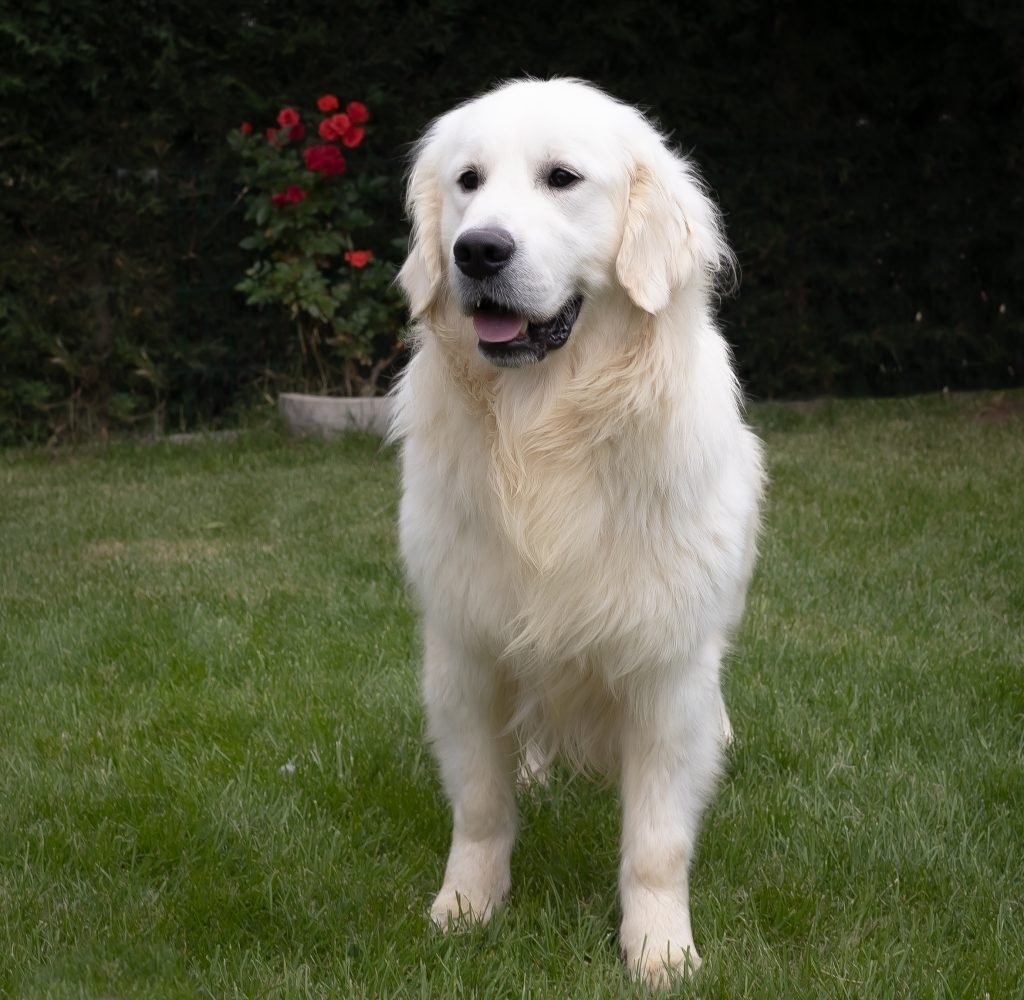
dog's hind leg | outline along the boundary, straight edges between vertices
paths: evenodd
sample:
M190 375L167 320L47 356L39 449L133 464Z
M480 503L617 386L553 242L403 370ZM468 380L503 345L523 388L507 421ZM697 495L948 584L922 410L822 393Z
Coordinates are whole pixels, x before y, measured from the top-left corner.
M517 828L517 813L514 794L517 759L514 736L507 731L501 685L493 664L481 662L428 627L425 639L424 694L429 733L453 813L453 834L443 884L431 908L431 920L443 929L459 925L486 922L507 896L510 889L510 858Z
M720 736L723 747L728 748L732 746L735 738L733 728L721 692L719 693Z
M517 775L517 783L520 788L525 789L538 786L543 787L547 786L549 761L542 752L540 747L535 741L529 741L521 749L519 755L519 765Z

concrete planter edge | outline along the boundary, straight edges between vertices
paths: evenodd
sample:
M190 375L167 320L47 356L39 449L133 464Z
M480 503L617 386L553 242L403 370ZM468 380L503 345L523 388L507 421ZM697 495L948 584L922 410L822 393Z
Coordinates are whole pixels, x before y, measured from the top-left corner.
M391 400L386 397L334 397L295 393L281 393L278 400L279 410L289 429L295 434L316 436L328 438L353 430L369 432L383 436L388 428L391 411Z

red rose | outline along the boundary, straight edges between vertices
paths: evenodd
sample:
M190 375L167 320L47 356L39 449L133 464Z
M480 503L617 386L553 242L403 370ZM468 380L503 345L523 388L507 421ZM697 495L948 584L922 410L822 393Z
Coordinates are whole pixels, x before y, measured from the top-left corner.
M336 114L322 121L319 127L319 133L320 137L328 141L339 139L351 128L351 123L347 115L343 114Z
M277 117L277 122L280 127L287 127L297 125L300 121L300 117L297 111L292 108L284 108L279 113Z
M318 109L322 112L327 112L335 110L339 107L339 102L336 96L331 94L327 94L320 97L317 102Z
M348 148L354 148L362 142L366 131L353 125L354 120L346 113L338 113L323 120L320 124L318 131L321 138L328 142L339 140ZM364 106L353 101L349 108L355 106L357 113L362 115L361 120L366 120L367 114Z
M266 131L266 138L269 143L273 145L277 145L277 140L278 130L274 128L268 128Z
M300 123L291 126L288 130L288 139L292 141L299 141L304 138L306 130L304 125Z
M365 104L356 101L352 101L347 105L346 112L352 123L357 124L361 124L367 122L370 116Z
M336 146L321 145L308 147L303 153L304 165L311 171L320 173L326 176L338 175L344 172L346 166L344 158Z
M244 134L248 135L253 132L253 128L251 124L247 121L243 121L240 126L240 131Z
M352 266L360 269L366 266L373 258L372 250L356 250L354 251L348 251L344 253L344 259Z
M363 139L365 133L365 129L358 127L354 127L349 129L341 136L341 140L344 145L349 148L353 148L359 145Z
M281 208L290 204L298 204L305 200L306 196L306 192L299 185L291 185L283 192L272 195L272 201L275 207Z

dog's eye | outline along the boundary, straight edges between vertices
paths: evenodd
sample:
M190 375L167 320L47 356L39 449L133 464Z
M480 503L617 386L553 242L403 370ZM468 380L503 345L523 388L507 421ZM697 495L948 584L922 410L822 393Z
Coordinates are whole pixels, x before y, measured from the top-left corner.
M475 190L479 187L480 179L478 172L473 169L467 169L459 176L458 181L459 187L466 192Z
M570 187L577 183L581 178L569 170L563 167L554 167L549 172L546 179L548 186L555 189L562 189Z

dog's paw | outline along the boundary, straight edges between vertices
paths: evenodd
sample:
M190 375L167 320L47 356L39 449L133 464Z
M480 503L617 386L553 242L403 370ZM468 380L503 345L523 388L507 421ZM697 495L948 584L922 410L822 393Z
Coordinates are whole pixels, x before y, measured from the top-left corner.
M451 930L465 930L485 925L503 904L507 895L507 889L495 898L486 893L470 893L444 886L435 899L430 909L430 918L434 925L443 932Z
M515 828L512 833L497 835L484 840L472 840L458 835L454 835L442 886L432 905L430 913L433 923L441 929L466 928L485 924L502 905L510 892L511 878L509 863Z
M667 894L646 892L629 898L632 905L625 908L620 940L624 960L632 977L644 983L651 989L661 989L695 973L701 964L692 936L688 908L682 901Z
M649 990L659 990L674 985L684 978L692 976L700 967L701 960L693 944L683 945L667 940L660 949L652 948L645 942L643 946L636 950L624 948L624 959L632 977L646 986Z

